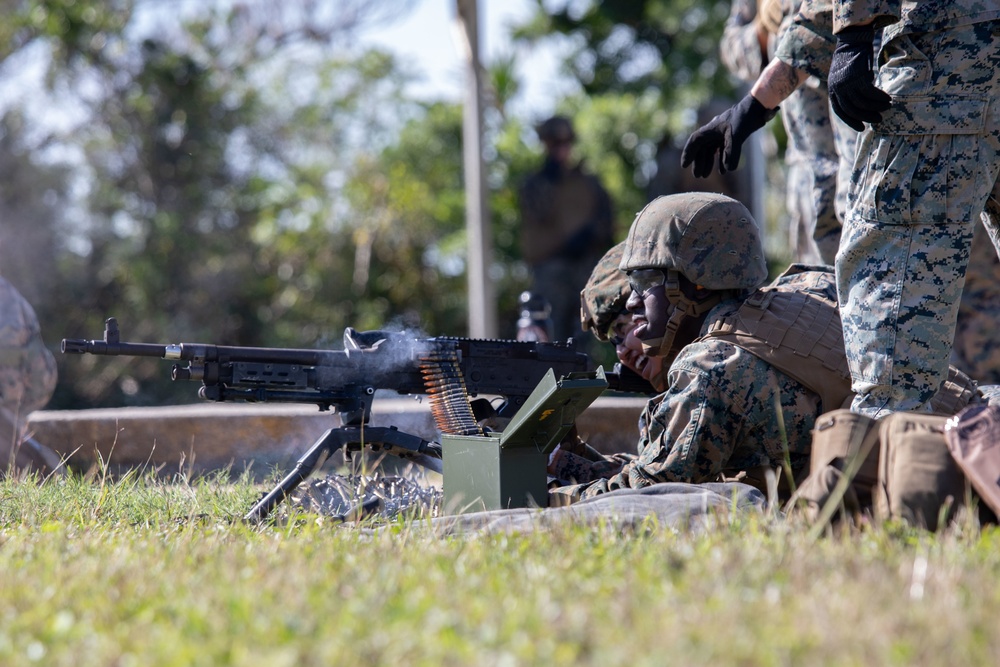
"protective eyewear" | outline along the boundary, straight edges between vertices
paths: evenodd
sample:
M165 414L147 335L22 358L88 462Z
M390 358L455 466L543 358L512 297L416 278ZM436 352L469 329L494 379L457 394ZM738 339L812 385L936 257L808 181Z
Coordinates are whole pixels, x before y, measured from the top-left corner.
M635 292L640 298L644 298L647 292L658 286L666 284L666 276L663 270L657 269L639 269L628 272L628 281L633 292Z

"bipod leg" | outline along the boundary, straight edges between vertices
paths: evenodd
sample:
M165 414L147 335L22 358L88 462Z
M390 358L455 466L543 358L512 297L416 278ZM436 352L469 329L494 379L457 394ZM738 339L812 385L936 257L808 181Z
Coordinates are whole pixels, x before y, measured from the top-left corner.
M335 428L326 431L297 462L294 468L276 487L257 502L247 513L244 517L244 521L256 523L262 522L275 507L291 494L294 489L312 473L325 453L329 456L344 445L341 429Z

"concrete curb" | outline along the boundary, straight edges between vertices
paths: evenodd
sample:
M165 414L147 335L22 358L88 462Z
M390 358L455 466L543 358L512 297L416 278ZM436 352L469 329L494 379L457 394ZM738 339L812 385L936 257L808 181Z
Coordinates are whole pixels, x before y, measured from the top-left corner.
M179 406L51 411L35 411L28 419L29 430L37 441L51 448L74 469L85 471L104 461L113 472L152 465L166 475L181 471L196 475L228 468L237 474L247 470L258 476L273 471L275 467L286 469L328 429L341 425L339 415L303 405L224 404L205 403ZM636 451L638 417L646 403L645 398L600 397L580 417L577 423L581 436L601 452ZM371 424L375 426L392 426L429 440L439 440L427 402L405 398L375 399Z

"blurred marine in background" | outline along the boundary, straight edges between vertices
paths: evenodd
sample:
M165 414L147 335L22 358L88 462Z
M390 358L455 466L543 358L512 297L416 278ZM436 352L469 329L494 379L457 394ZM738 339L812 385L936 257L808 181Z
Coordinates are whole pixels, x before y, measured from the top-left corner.
M39 324L33 308L9 282L0 277L0 472L11 472L31 470L43 473L54 471L60 467L59 457L50 449L33 440L26 431L27 418L30 413L45 406L51 397L57 380L56 364L53 355L45 347L40 334Z
M571 154L576 135L570 120L561 116L555 116L543 122L536 131L546 150L542 168L528 178L519 193L521 220L521 251L532 272L532 293L545 299L551 307L552 334L557 342L580 337L579 296L592 270L604 253L613 243L613 220L611 200L598 178L583 169L582 164L571 162Z

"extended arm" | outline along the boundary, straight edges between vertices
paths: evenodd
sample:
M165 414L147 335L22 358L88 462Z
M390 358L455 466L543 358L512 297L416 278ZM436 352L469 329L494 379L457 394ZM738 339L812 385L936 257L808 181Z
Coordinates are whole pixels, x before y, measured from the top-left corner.
M743 142L775 115L780 104L809 77L808 73L776 59L770 62L755 82L750 93L737 104L715 118L690 136L682 152L682 168L693 164L693 175L704 178L710 175L715 165L717 153L719 173L735 170L738 165Z
M780 60L774 59L767 66L756 81L751 89L750 93L765 109L775 109L809 78L809 74L803 70L797 69Z

